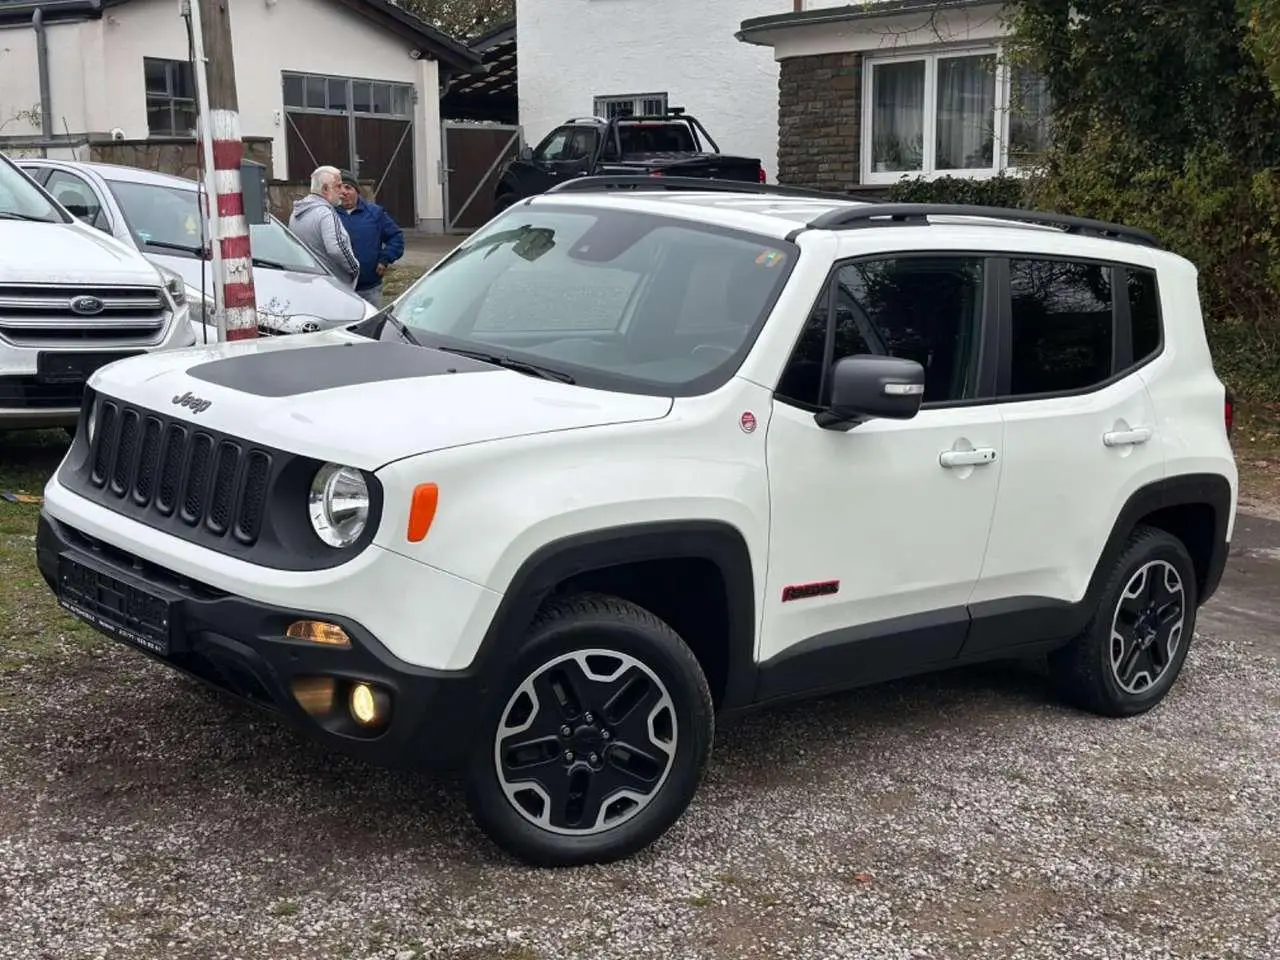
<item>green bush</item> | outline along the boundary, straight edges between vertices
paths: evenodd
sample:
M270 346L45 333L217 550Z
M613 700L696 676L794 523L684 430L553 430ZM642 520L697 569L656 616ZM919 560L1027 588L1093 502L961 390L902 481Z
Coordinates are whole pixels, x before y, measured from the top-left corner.
M1280 21L1278 0L1198 0L1194 3L1151 4L1113 0L1073 0L1074 17L1060 0L1023 0L1014 18L1014 56L1027 58L1046 74L1054 103L1054 147L1043 160L1044 174L1026 184L1023 203L1038 209L1051 209L1143 227L1197 266L1208 334L1219 373L1243 399L1272 401L1280 396L1280 120L1274 40Z
M923 177L899 180L888 190L888 198L894 202L923 203L942 203L1014 208L1025 207L1024 197L1026 182L1020 178L1002 174L988 179L946 176L930 180Z

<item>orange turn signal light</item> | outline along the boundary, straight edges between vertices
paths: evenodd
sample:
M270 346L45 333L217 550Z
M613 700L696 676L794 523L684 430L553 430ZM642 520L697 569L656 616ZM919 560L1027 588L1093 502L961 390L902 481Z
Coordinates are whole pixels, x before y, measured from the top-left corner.
M413 492L407 530L407 539L411 542L419 542L425 539L434 519L438 505L439 493L437 485L433 483L424 483L416 486Z
M344 630L337 625L321 621L303 620L290 624L286 631L286 637L324 645L343 647L350 647L350 639Z

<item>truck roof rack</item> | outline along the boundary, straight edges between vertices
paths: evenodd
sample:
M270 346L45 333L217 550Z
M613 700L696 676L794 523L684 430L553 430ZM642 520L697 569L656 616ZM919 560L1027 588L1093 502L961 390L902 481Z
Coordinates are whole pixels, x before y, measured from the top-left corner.
M971 217L1008 222L1061 228L1064 232L1132 242L1160 249L1162 245L1153 235L1141 229L1113 223L1062 214L1007 208L971 205L920 203L881 203L873 205L841 208L825 212L807 223L809 228L829 230L901 225L928 225L930 216Z
M795 197L826 200L847 203L855 199L842 194L777 184L763 184L753 181L738 181L721 179L672 176L651 176L643 174L617 174L576 177L559 182L546 190L542 194L590 192L623 189L654 191L676 191L756 194L763 196Z

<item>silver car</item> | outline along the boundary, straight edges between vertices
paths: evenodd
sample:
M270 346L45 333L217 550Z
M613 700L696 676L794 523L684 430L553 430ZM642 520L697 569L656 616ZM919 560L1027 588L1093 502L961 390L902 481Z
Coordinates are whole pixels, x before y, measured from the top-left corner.
M213 324L213 273L211 260L206 258L207 229L201 229L198 181L123 165L33 158L14 159L74 216L136 248L163 270L179 276L185 282L191 309L191 323L198 342L213 342L218 334ZM342 282L282 223L272 215L270 223L250 225L259 331L266 336L355 323L377 311Z

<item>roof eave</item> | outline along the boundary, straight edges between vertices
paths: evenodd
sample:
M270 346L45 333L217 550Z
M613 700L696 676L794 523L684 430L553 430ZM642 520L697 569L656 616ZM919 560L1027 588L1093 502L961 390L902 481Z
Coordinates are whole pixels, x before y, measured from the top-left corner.
M921 12L934 12L940 9L959 9L967 7L1009 3L1014 0L882 0L874 4L864 2L837 7L830 7L750 18L741 22L735 38L741 42L763 46L773 46L769 35L787 29L881 19Z

